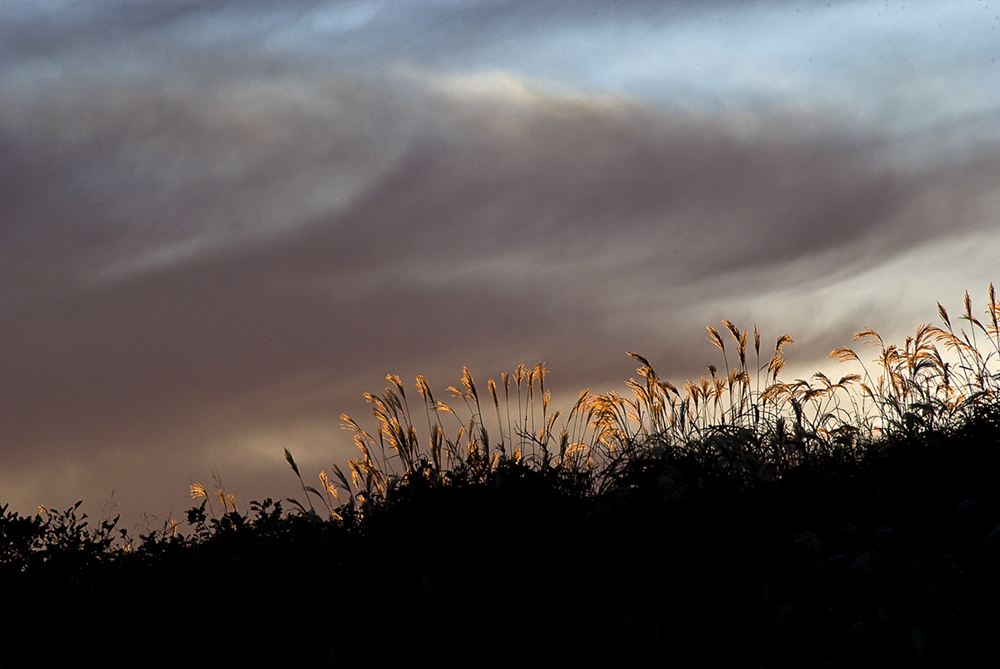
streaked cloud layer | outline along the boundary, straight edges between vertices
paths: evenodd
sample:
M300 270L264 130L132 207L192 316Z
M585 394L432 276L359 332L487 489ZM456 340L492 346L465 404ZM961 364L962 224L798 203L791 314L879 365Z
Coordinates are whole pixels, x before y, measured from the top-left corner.
M367 415L361 392L381 389L385 373L424 374L440 389L456 382L464 364L479 378L545 360L556 393L614 389L634 370L624 350L642 351L665 377L697 376L715 354L702 338L704 325L726 317L745 327L756 321L769 339L789 330L799 343L788 353L807 373L862 326L898 337L935 318L935 301L956 305L967 288L976 298L994 279L1000 240L1000 17L982 1L930 2L913 7L881 2L343 2L258 0L241 3L110 1L104 2L5 2L0 9L0 498L22 512L87 499L92 516L113 488L128 513L182 514L190 479L207 481L215 469L241 500L295 494L280 451L289 446L307 472L354 455L338 414Z

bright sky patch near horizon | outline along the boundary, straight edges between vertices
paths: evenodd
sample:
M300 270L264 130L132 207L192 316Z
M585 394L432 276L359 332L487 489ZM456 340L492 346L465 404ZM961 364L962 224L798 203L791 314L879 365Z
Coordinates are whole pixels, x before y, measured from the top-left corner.
M364 424L369 414L360 393L381 391L386 373L424 374L437 390L457 383L464 364L480 380L545 360L556 397L616 389L635 371L625 349L643 353L663 377L678 382L700 375L718 353L703 340L704 326L728 317L746 330L756 321L768 342L790 331L789 370L837 370L826 354L869 325L896 340L936 317L936 301L958 311L965 290L982 306L1000 246L1000 5L984 2L621 2L201 0L8 1L0 5L0 499L22 513L84 500L92 517L113 491L125 516L183 517L190 482L208 483L216 470L245 509L252 498L294 496L297 483L281 456L289 447L307 477L355 455L337 416L345 410Z

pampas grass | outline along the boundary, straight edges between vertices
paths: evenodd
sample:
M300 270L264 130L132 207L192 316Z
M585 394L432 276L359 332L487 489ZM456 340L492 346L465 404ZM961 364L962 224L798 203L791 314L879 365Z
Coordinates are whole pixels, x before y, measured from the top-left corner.
M352 431L361 456L350 460L351 482L335 467L348 504L387 499L398 485L417 472L429 471L439 484L454 477L482 481L501 464L520 464L569 472L585 477L596 493L613 485L616 476L635 461L665 452L692 453L707 461L741 463L747 477L773 481L814 456L860 459L866 445L889 433L923 433L951 429L974 416L978 406L995 401L998 388L997 359L1000 354L999 306L991 283L984 322L977 318L966 292L962 318L972 327L956 332L945 308L937 304L943 327L922 324L902 345L887 344L877 332L867 327L854 335L875 355L867 362L850 346L841 346L829 354L839 362L859 363L863 373L848 372L837 379L819 371L809 379L783 380L786 347L795 343L790 334L782 334L762 358L761 335L755 325L749 332L724 319L722 333L709 324L706 339L723 353L723 370L708 363L708 375L676 385L659 377L648 360L638 353L626 353L641 364L626 384L632 397L584 390L563 421L561 411L550 412L550 391L545 389L546 367L541 363L488 379L486 386L494 411L488 411L468 368L463 368L460 386L449 386L452 403L436 400L424 376L415 378L427 428L422 438L412 418L404 385L398 376L388 375L389 386L379 395L365 392L376 422L372 433L347 414L341 416L344 428ZM306 495L324 496L314 488L302 485ZM331 491L329 479L321 472L322 489ZM290 453L285 455L301 480ZM323 504L333 511L329 498Z
M213 489L192 482L187 535L173 522L134 540L109 517L93 528L76 507L26 518L0 507L0 587L19 608L0 623L0 666L61 665L83 656L87 644L113 630L116 651L149 664L175 664L193 655L206 662L301 663L318 666L526 663L684 665L694 656L698 666L958 666L999 663L992 630L1000 615L1000 498L992 474L1000 463L999 306L992 285L983 315L966 295L959 327L939 304L940 326L922 325L901 344L889 343L869 328L829 355L853 371L790 380L781 376L792 337L785 333L766 346L756 325L745 331L726 319L705 337L722 357L702 377L674 383L660 377L646 356L626 353L639 364L624 393L583 391L567 414L552 408L545 364L523 366L478 384L466 368L443 402L420 375L413 388L391 373L381 394L366 393L375 424L340 416L360 454L318 474L319 486L309 485L289 449L283 451L305 499L255 502L243 513L216 473ZM34 624L49 618L52 602L59 602L62 626ZM163 630L154 649L149 644L150 630Z

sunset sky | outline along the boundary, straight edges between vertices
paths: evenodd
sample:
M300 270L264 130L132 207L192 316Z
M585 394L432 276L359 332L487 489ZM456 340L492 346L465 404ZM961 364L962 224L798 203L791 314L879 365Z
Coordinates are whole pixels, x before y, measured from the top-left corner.
M982 308L989 283L1000 275L1000 1L896 2L373 0L6 0L0 4L0 501L23 513L85 501L87 513L98 518L113 492L131 527L145 510L160 521L190 507L189 486L218 474L245 511L251 499L295 495L298 483L281 455L289 447L308 480L357 454L338 414L372 425L362 392L383 390L386 374L425 375L440 398L466 365L477 381L544 360L557 404L585 389L621 391L637 365L624 351L642 352L663 377L679 383L722 361L703 330L726 317L745 329L756 323L769 347L785 331L793 336L786 377L839 369L825 356L867 326L898 342L920 323L936 321L938 300L958 312L966 289Z

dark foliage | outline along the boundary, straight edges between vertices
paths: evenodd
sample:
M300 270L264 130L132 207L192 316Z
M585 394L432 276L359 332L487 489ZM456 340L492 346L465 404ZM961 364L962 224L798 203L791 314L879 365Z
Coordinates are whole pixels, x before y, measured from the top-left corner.
M316 666L416 666L431 658L442 664L494 665L546 661L586 664L645 662L673 666L958 666L1000 662L993 639L1000 616L1000 492L993 479L1000 457L1000 407L984 406L968 423L940 433L891 435L867 445L861 458L818 457L802 463L780 478L753 483L696 455L663 450L635 459L602 494L590 494L585 475L503 461L486 476L452 475L445 483L429 468L416 468L389 497L366 508L341 507L341 517L323 518L313 512L288 513L268 499L247 513L208 519L204 503L189 512L189 536L154 533L133 544L113 543L114 522L91 530L75 509L27 519L3 510L0 525L4 609L0 646L4 666L48 666L111 655L153 665L218 661L253 663L307 661Z
M301 483L305 502L255 502L246 514L219 488L224 513L217 517L204 487L191 486L205 501L188 511L186 536L171 526L134 539L109 519L92 528L78 507L24 518L0 506L0 668L75 665L88 658L153 666L223 663L250 666L504 666L531 665L790 668L1000 666L1000 486L1000 376L986 367L1000 352L1000 306L991 285L987 324L975 318L967 295L963 319L979 329L994 350L984 356L965 332L955 333L946 311L939 306L945 329L922 326L904 347L886 346L871 329L857 335L877 342L882 373L786 384L778 380L789 335L779 337L769 363L748 364L748 350L760 356L760 339L724 322L736 342L739 367L685 386L685 394L659 378L641 355L635 401L585 391L569 416L579 422L556 436L541 364L487 385L497 419L498 441L491 444L478 389L466 370L455 393L472 413L449 439L440 415L457 413L434 398L422 376L417 379L430 435L423 450L398 376L382 397L367 394L379 425L374 435L344 416L364 457L350 462L351 480L335 465L333 480L321 473L322 490L306 485L290 451L284 455ZM930 343L934 337L959 357L953 368ZM861 360L844 346L832 353L843 361ZM710 341L725 353L724 339L710 326Z

